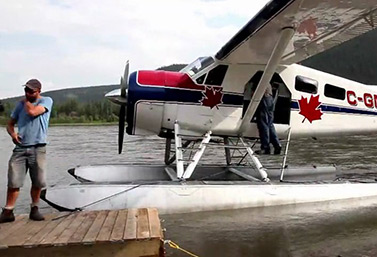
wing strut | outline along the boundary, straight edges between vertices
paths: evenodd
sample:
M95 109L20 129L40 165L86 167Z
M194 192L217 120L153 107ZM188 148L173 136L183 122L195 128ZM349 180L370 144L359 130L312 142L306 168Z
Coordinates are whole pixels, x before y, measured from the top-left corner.
M369 15L369 20L367 16L364 17L365 20L373 29L375 26L373 12Z
M192 159L186 161L183 159L183 155L182 138L183 135L180 134L180 127L177 121L175 123L175 140L176 156L176 160L177 176L179 180L185 180L190 178L196 167L199 161L204 153L205 149L211 138L211 131L209 131L202 137L202 141ZM190 162L185 170L184 164L185 162Z
M266 88L277 68L288 44L295 32L295 29L292 27L287 27L282 29L280 37L274 49L266 66L263 74L246 112L245 113L244 117L241 121L238 131L240 136L246 131L255 112L265 92Z

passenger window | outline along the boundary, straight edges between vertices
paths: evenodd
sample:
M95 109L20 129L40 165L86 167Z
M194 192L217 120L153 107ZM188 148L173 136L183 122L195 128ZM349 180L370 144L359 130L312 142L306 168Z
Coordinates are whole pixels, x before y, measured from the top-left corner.
M205 78L207 74L206 73L204 74L198 78L196 80L197 84L203 84Z
M219 65L210 71L209 72L205 82L206 85L212 85L221 86L222 83L224 79L228 66L226 65Z
M300 76L296 76L295 87L295 89L299 91L308 93L312 94L316 94L318 91L318 83L317 81L306 77Z
M334 98L337 99L341 100L345 100L345 96L346 92L344 88L342 88L328 84L326 84L325 87L324 93L326 97Z

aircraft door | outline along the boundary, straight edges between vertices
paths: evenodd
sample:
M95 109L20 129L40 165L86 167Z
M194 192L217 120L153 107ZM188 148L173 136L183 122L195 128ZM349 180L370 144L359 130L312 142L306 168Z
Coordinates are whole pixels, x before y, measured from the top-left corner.
M289 125L290 121L291 93L281 78L279 74L275 73L272 78L270 82L273 89L274 105L275 103L274 114L274 124L282 124ZM245 86L244 98L243 105L243 112L242 116L244 115L252 97L253 92L255 91L262 76L263 71L256 72ZM253 117L252 121L256 119Z
M274 81L276 82L271 82L273 88L274 100L275 107L274 114L274 123L277 124L284 124L288 125L290 124L291 104L291 93L283 82L278 82Z

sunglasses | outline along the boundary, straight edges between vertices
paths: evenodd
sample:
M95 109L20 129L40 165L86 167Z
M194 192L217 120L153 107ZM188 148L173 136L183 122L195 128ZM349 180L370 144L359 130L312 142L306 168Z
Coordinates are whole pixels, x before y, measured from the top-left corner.
M36 93L37 91L36 89L35 91L27 87L24 88L25 93L32 94Z

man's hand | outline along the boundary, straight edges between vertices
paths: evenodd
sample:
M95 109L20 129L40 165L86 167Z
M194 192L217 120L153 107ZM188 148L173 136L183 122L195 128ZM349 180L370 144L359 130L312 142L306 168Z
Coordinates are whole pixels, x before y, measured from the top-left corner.
M19 145L21 144L21 137L17 134L15 133L11 135L12 140L14 144Z
M17 121L18 120L12 119L11 118L8 122L7 127L7 131L10 136L11 136L13 143L17 145L21 144L21 137L16 132L14 128Z
M46 110L45 107L44 107L40 105L34 105L29 101L27 99L23 99L24 107L27 114L33 117L43 114Z

